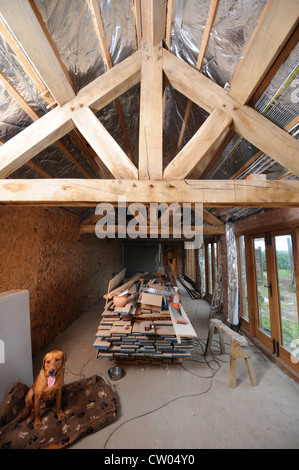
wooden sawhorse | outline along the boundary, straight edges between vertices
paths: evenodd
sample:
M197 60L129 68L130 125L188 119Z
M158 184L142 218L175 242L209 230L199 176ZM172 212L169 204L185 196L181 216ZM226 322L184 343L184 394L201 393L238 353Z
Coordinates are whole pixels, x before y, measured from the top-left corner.
M257 384L256 377L248 348L248 344L247 340L236 332L232 330L221 321L217 319L211 319L210 322L208 335L206 347L204 355L207 356L209 354L214 332L218 333L219 337L220 346L221 354L225 354L225 349L223 335L224 334L229 337L231 341L230 362L230 387L235 388L236 386L236 381L237 359L244 358L246 362L251 383L255 387Z

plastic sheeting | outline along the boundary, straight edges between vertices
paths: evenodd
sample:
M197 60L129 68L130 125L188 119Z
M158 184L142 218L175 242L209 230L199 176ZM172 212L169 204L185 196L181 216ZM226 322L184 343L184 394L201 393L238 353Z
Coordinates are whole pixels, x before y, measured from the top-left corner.
M238 274L237 253L236 240L234 230L232 224L228 223L226 226L227 257L227 268L228 290L228 322L233 325L239 325L239 311L238 288Z
M211 32L209 42L205 56L203 71L207 76L215 81L222 86L230 82L241 59L248 43L263 11L267 3L267 0L220 0Z
M210 1L208 0L176 0L174 3L174 8L171 39L170 51L193 66L196 65L198 55L208 13Z
M49 32L77 92L82 88L106 71L98 39L95 33L88 2L83 0L35 0L36 5ZM134 13L132 0L102 0L99 4L102 14L105 32L111 55L112 63L116 64L137 50ZM6 41L0 35L0 69L2 73L31 107L35 110L40 117L49 111L46 107L48 103L42 96L40 91L31 79ZM0 84L0 138L5 142L30 125L33 121ZM52 145L33 158L32 162L52 177L77 178L84 175L57 146ZM138 158L139 96L139 87L135 87L120 98L126 128L128 132L133 159L137 165ZM118 113L113 102L98 114L99 119L103 122L124 151L129 152L125 143ZM89 163L86 157L76 143L69 135L60 140L67 149L83 168L90 177L96 178L100 176ZM40 178L41 174L25 165L13 173L9 178Z
M198 254L199 268L200 272L201 286L201 291L200 293L202 298L205 298L206 292L205 270L205 247L204 242L200 248L199 247Z
M231 80L252 34L268 0L220 0L217 10L203 64L203 73L222 86ZM174 11L170 50L178 56L195 67L207 18L210 4L210 0L176 0L174 4Z
M167 87L166 92L167 97L166 104L163 134L163 163L165 168L170 161L174 158L177 152L178 144L188 101L186 97L170 87ZM191 109L188 121L188 125L185 131L182 143L181 148L190 140L207 118L208 114L205 110L193 103Z

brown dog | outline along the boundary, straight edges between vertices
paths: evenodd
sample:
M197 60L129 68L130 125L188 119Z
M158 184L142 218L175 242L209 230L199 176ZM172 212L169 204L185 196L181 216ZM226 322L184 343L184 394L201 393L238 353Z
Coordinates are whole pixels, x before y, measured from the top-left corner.
M35 382L31 387L28 392L25 399L26 408L18 419L19 422L23 420L31 413L26 422L31 422L34 418L34 428L36 429L41 426L40 412L40 406L41 400L46 401L52 400L54 397L56 398L57 412L58 419L61 420L65 416L61 407L61 395L64 378L63 372L66 356L63 351L55 350L48 353L44 356L42 368L37 377Z

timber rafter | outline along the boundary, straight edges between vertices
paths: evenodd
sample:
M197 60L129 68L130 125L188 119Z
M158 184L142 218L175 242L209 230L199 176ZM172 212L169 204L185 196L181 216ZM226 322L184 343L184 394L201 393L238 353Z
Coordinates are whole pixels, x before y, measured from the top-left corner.
M287 5L279 0L270 1L236 73L229 93L202 74L200 70L218 2L211 0L211 7L197 67L193 67L168 51L174 2L163 0L135 0L139 49L116 66L112 65L96 1L89 0L108 70L76 94L34 11L31 0L2 0L0 8L1 15L39 74L56 103L53 109L0 147L0 203L69 206L93 206L102 201L115 202L121 193L127 195L132 202L202 202L207 207L262 207L299 206L299 181L268 181L264 182L193 180L193 174L200 178L219 147L230 132L235 131L295 175L299 177L299 142L285 130L281 129L247 104L276 59L278 54L293 33L297 22L298 3L294 0L288 0ZM100 166L110 179L67 180L51 178L46 181L5 179L40 152L70 132L80 133L100 161ZM195 103L211 114L191 140L182 148L163 170L163 73L174 88L187 97L190 103ZM127 156L94 114L138 83L141 83L139 142L139 162L134 164L129 151ZM260 47L263 43L267 45L267 51ZM166 36L166 49L162 45Z

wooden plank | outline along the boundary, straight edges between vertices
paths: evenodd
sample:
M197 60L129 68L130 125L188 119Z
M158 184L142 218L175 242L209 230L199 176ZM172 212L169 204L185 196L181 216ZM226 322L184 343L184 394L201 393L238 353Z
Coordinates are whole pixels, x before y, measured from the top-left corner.
M92 147L108 169L116 178L125 179L133 179L138 177L138 172L135 166L117 143L95 115L89 107L83 107L73 116L73 121L75 125Z
M297 0L289 0L285 3L280 0L272 0L265 8L265 12L253 36L253 38L233 78L229 94L243 104L247 102L253 94L274 62L298 23L299 9L299 5Z
M299 36L299 24L288 41L268 72L249 101L248 104L252 106L255 104L265 91L278 71L282 65L288 58L294 49L297 45Z
M1 72L0 73L0 82L2 85L11 96L21 107L26 113L26 114L30 116L33 121L35 121L39 119L39 115L28 104L18 92L9 82Z
M171 311L170 310L170 314L172 321L174 332L180 342L183 337L197 337L197 335L192 325L191 324L189 319L184 309L181 304L180 305L182 316L187 322L187 324L180 324L176 323L173 315Z
M162 139L163 131L163 80L162 57L162 42L165 36L166 4L166 0L141 0L142 36L142 63L141 80L140 103L139 140L139 179L162 179L163 155Z
M212 225L220 226L224 225L223 222L216 217L207 210L205 209L203 209L203 216L204 220L205 220Z
M165 45L168 50L169 50L171 42L172 23L173 19L174 1L175 0L168 0L167 5L167 13L166 28Z
M138 51L133 54L112 68L83 88L78 93L77 97L69 103L75 107L86 105L97 111L101 109L135 85L140 81L141 71L141 51Z
M188 176L192 179L204 179L209 171L217 160L232 138L235 134L232 129L228 128L227 130L206 155L199 163L192 173Z
M107 42L105 35L102 19L99 7L97 0L88 0L89 6L91 11L91 15L94 26L95 31L98 39L102 54L103 58L107 68L111 68L113 66Z
M46 178L53 178L48 173L41 169L36 165L29 161L28 163L27 161L27 165L35 171L42 176ZM4 144L4 142L1 138L0 141L0 146ZM75 217L73 213L72 216L74 216ZM78 218L80 218L79 216Z
M203 225L202 229L203 231L203 235L225 235L225 229L224 224L220 223L214 226ZM195 233L196 227L191 225L190 228L185 227L184 232L182 227L180 238L177 235L177 231L175 231L175 239L184 239L191 236ZM80 235L87 234L95 234L96 225L79 225L79 231ZM117 235L119 233L123 233L123 226L114 225L112 226L105 226L105 229L108 233ZM151 232L150 225L138 228L138 232L139 236L147 234L146 235L150 236ZM170 224L168 232L170 237L173 236L174 232L173 228ZM158 228L154 233L160 236L164 234L162 229Z
M31 118L33 121L37 121L40 117L28 104L23 98L6 79L0 72L0 82L11 96ZM74 164L79 170L86 178L91 178L82 166L81 166L60 141L54 142ZM37 171L42 175L46 177L52 177L40 169L35 165L33 163L27 162L29 166Z
M260 157L263 153L264 152L259 151L250 159L229 178L231 179L235 179L236 177L237 176L244 171ZM291 129L296 125L299 123L299 115L297 115L294 119L287 124L284 128L285 131L289 131ZM288 176L291 176L292 172L291 174ZM285 175L281 176L282 177Z
M0 177L4 178L28 161L34 156L56 141L74 128L74 125L71 119L71 115L70 111L64 108L56 108L49 113L45 115L1 146L0 153Z
M210 5L207 18L205 27L201 42L199 53L196 64L196 69L200 71L202 67L203 61L208 44L212 27L218 6L220 0L210 0ZM185 113L181 130L178 142L176 154L180 151L182 144L185 131L191 110L192 105L192 101L188 100L188 101Z
M85 106L91 106L96 109L100 109L118 96L118 94L123 92L138 82L140 78L141 57L137 52L135 54L122 62L82 89L75 98L61 107L57 107L12 138L1 147L0 154L0 177L5 177L14 171L32 158L38 153L72 130L74 126L71 118ZM133 165L129 163L133 171L135 177L137 177L137 171ZM86 128L87 122L82 126Z
M50 34L44 21L43 20L42 16L35 3L35 0L28 0L41 27L59 63L71 87L74 92L74 94L76 94L76 90L70 76L66 66L63 61ZM62 103L56 102L58 103L56 104L64 104Z
M216 107L210 115L191 139L179 153L168 165L164 171L163 179L182 179L188 176L205 156L220 138L230 125L232 121L232 117Z
M108 288L107 293L108 291L108 293L116 288L123 283L123 281L125 277L126 272L126 268L125 268L121 271L109 281Z
M292 237L293 243L293 250L294 270L296 287L297 307L299 304L299 288L298 290L299 282L299 227L295 227L293 231L293 239ZM299 322L299 307L298 309L298 324Z
M163 296L162 295L152 294L144 292L143 291L140 301L142 308L146 308L161 309L162 307Z
M162 179L163 163L163 145L162 141L163 131L163 81L162 58L162 42L154 46L144 43L142 50L142 63L141 80L140 103L139 134L139 179Z
M219 0L210 0L210 4L208 14L204 31L202 38L198 57L197 59L196 68L200 71L202 67L203 61L205 55L209 40L211 31L216 13L218 8Z
M77 143L85 156L89 162L96 172L99 177L109 178L113 178L113 176L105 166L94 151L79 132L76 128L75 130L71 131L70 135L74 138Z
M18 60L26 72L30 77L33 81L39 90L41 90L44 94L45 100L49 102L53 101L53 98L49 96L48 97L49 93L44 84L32 66L29 62L27 57L24 54L23 50L21 50L20 46L15 39L9 30L5 26L1 21L0 24L0 33L1 35L9 45L18 59Z
M1 0L1 14L6 23L17 39L47 86L57 103L62 105L74 97L75 94L39 22L29 2L22 0Z
M146 276L147 273L137 273L137 274L133 276L129 279L123 284L119 286L111 291L104 295L104 298L109 299L111 299L113 296L118 294L129 288L142 277Z
M58 206L77 206L92 207L101 202L117 202L119 196L123 196L125 189L127 203L136 202L145 203L158 202L166 202L195 203L200 201L204 206L211 207L299 207L299 182L295 180L253 181L247 180L196 180L148 181L129 180L63 179L40 180L14 179L12 180L0 180L0 203ZM5 144L0 147L0 151L7 145Z
M290 135L253 109L246 105L242 105L236 100L227 94L224 89L189 65L164 49L163 52L163 69L172 86L197 104L202 107L210 113L217 107L222 110L231 117L233 121L232 126L235 132L236 132L297 176L299 176L299 161L297 157L299 153L299 141Z
M141 6L142 28L142 40L154 46L164 40L165 36L166 18L166 0L141 0Z
M107 69L111 69L113 66L107 42L105 34L104 27L100 10L97 0L89 0L89 4L94 27L100 46L102 52L102 56L107 68ZM128 154L132 160L132 155L131 148L125 124L121 103L119 97L116 100L116 105L119 116L122 129L128 153Z
M133 3L133 7L135 19L136 35L137 42L137 46L138 50L141 46L142 40L142 34L141 15L141 0L135 0Z

